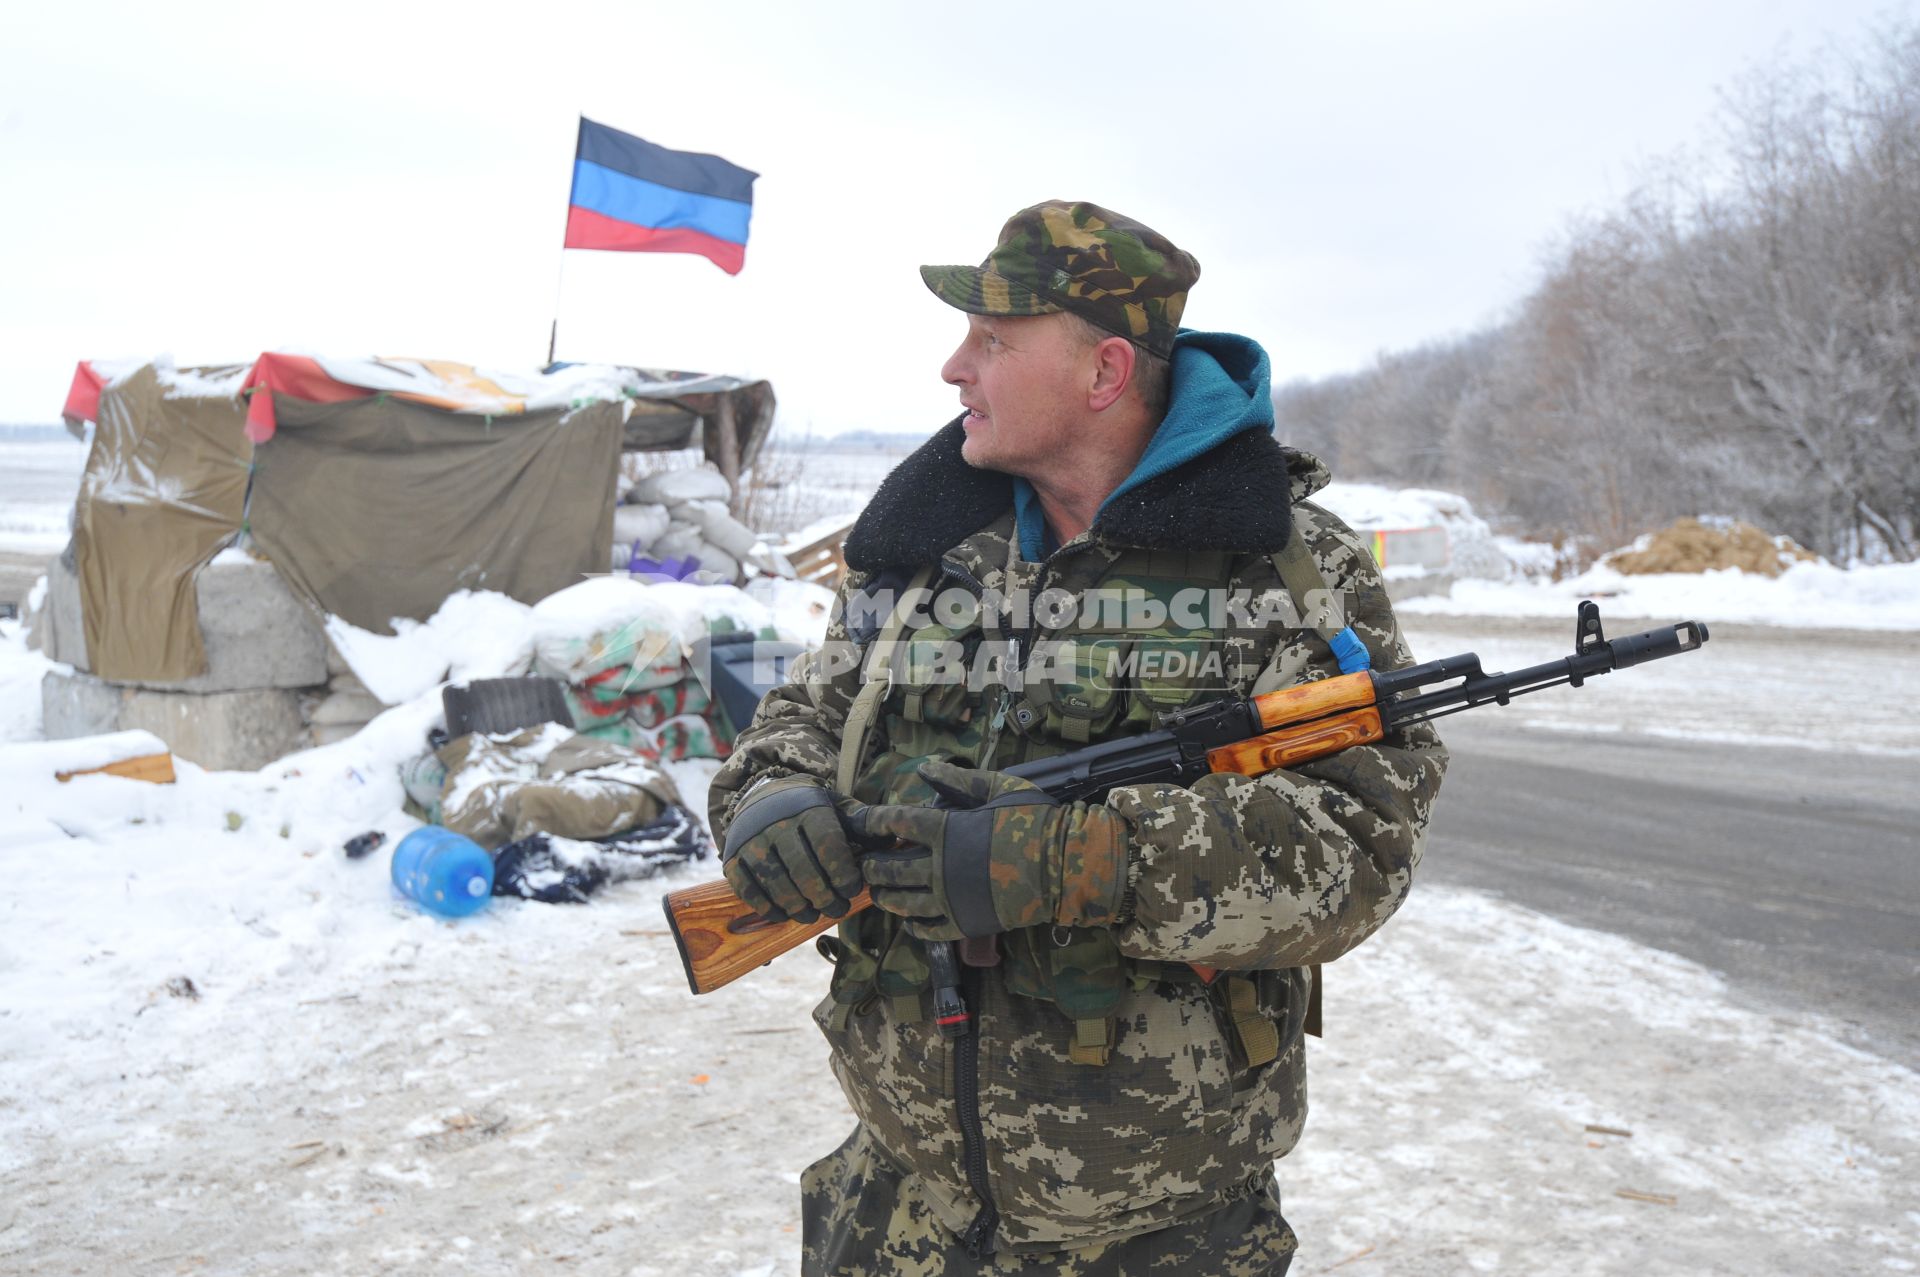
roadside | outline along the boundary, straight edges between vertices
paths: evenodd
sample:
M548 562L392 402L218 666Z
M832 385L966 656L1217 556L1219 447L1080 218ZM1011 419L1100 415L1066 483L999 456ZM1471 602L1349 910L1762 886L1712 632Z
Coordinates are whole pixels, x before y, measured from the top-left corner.
M825 980L819 962L802 952L705 999L688 996L649 887L633 886L579 911L525 904L458 927L409 916L372 894L361 907L392 917L389 946L368 964L328 963L312 943L287 978L184 1000L160 990L170 967L122 984L108 1008L59 1018L59 1057L1 1054L0 1266L23 1272L363 1273L789 1274L797 1271L797 1174L851 1127L807 1014ZM1617 1274L1779 1271L1906 1270L1920 1248L1898 1221L1919 1208L1920 1077L1843 1045L1815 1018L1753 1011L1697 965L1465 891L1432 888L1329 976L1327 1041L1309 1043L1314 1109L1303 1146L1280 1166L1288 1214L1304 1238L1299 1273L1455 1274L1464 1271ZM273 944L235 915L229 945Z

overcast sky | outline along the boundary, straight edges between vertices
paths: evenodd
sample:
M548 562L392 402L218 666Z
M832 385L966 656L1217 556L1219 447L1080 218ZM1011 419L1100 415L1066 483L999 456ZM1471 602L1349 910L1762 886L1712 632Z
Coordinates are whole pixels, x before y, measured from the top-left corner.
M1913 8L1842 0L1207 4L616 3L101 5L12 5L0 59L0 421L54 421L76 359L169 353L181 363L247 361L262 350L427 356L524 369L543 363L557 292L560 358L763 375L774 382L788 429L931 430L956 409L937 372L964 322L923 290L916 265L982 259L1008 213L1045 198L1091 199L1153 224L1203 263L1185 322L1246 333L1267 345L1278 381L1363 367L1376 355L1497 320L1529 287L1543 252L1574 215L1611 206L1650 160L1711 140L1718 91L1755 65L1856 41L1873 19ZM760 173L744 273L730 278L699 257L588 252L559 253L579 113L668 147L713 152Z

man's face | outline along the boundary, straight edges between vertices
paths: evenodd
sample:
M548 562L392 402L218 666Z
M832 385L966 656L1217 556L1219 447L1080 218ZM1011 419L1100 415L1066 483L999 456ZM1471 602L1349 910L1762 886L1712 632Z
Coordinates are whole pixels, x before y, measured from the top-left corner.
M1066 316L1000 317L969 314L967 336L942 368L942 378L959 389L961 402L967 409L963 458L972 466L1030 477L1047 473L1072 454L1072 441L1082 433L1091 368L1089 348Z

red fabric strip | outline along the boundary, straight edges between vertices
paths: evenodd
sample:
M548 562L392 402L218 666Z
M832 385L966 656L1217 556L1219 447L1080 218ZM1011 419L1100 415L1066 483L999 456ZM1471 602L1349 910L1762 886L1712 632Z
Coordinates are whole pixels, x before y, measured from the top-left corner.
M106 380L86 361L80 361L77 365L68 395L62 411L63 418L71 422L97 421L99 399Z
M257 444L270 440L278 427L272 395L277 392L310 402L331 403L372 396L374 391L345 384L334 379L312 358L285 354L263 353L249 372L242 389L243 396L249 391L246 432L250 441Z
M615 251L691 253L704 256L729 274L738 274L744 263L745 247L687 228L654 229L620 221L578 206L570 206L563 247Z

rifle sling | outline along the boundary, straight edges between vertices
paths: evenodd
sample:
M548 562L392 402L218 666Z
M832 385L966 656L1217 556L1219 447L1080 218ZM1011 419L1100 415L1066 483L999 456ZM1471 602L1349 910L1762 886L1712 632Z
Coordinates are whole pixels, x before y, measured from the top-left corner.
M836 791L851 796L872 726L878 715L881 703L890 688L893 657L910 612L909 601L931 581L936 568L930 565L916 573L894 606L863 662L867 674L866 681L854 698L847 714L838 765Z

